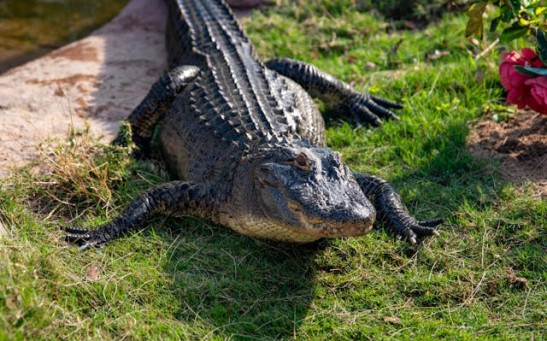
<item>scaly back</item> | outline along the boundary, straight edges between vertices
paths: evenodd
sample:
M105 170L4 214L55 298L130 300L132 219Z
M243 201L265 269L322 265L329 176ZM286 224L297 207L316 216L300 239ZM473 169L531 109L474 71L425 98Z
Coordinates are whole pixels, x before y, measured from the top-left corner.
M174 67L183 64L194 64L202 68L203 74L193 93L194 98L216 104L212 107L203 107L199 111L205 121L215 121L219 132L229 135L229 140L234 140L249 145L259 143L268 138L285 136L288 131L287 120L283 112L282 99L275 95L272 86L276 87L279 94L279 87L285 87L283 80L271 80L277 76L270 72L267 80L265 66L255 58L253 48L249 40L239 26L229 8L221 0L171 0L167 32L168 49L170 66ZM197 106L208 104L197 102Z

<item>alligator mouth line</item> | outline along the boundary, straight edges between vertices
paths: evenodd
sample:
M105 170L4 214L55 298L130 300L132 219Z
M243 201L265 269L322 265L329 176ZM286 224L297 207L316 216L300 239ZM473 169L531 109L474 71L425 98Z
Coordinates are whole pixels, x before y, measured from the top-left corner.
M366 234L372 230L373 224L362 221L363 222L341 223L330 224L326 222L319 223L315 223L311 224L313 230L307 229L312 233L325 236L331 238L345 236L358 236Z

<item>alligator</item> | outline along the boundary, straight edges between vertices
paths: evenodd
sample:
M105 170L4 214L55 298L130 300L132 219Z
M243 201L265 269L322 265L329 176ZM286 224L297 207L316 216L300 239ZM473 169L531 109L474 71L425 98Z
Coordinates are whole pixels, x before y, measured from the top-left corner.
M67 227L65 239L84 248L99 247L127 232L143 226L152 215L192 216L206 219L248 236L295 243L308 243L319 239L362 235L369 232L376 220L414 245L419 237L439 234L434 227L442 223L442 219L419 221L409 214L399 195L389 183L375 176L352 171L343 163L341 154L326 147L324 121L311 96L318 97L333 106L340 115L371 126L382 125L381 119L398 119L392 110L402 108L399 104L362 92L305 62L284 58L262 62L257 58L252 45L223 0L169 0L166 36L169 70L151 88L148 94L128 118L133 141L142 155L149 155L151 142L156 130L161 154L169 171L176 180L158 185L137 196L121 215L96 229Z

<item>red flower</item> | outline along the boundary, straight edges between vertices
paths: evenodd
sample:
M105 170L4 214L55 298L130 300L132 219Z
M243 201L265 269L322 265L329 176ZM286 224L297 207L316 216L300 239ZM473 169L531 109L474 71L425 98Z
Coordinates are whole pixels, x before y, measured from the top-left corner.
M527 105L532 109L540 114L547 115L547 77L543 76L540 76L535 78L529 79L525 81L525 85L529 86L531 95L527 101Z
M516 104L518 108L523 108L527 105L534 110L542 113L547 109L542 99L545 94L545 89L536 82L528 82L542 77L536 77L522 73L516 70L514 66L518 65L523 66L528 66L540 68L543 64L534 51L529 48L523 48L520 54L514 51L502 54L502 62L499 68L501 82L507 93L507 100L509 103ZM531 95L532 87L536 90L533 91L536 95Z

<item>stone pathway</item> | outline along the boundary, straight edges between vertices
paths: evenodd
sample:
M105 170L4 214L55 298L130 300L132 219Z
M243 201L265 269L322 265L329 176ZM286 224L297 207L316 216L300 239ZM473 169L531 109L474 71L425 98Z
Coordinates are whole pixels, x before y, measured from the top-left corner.
M132 0L116 18L84 39L75 42L28 63L0 75L0 177L6 176L10 171L32 159L37 145L48 137L64 137L71 128L83 128L88 124L92 133L102 137L107 144L116 134L120 123L144 97L151 85L166 68L166 57L164 38L166 7L162 0Z

